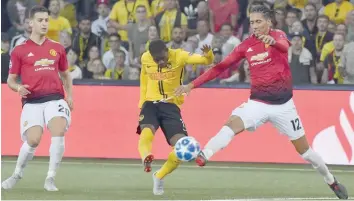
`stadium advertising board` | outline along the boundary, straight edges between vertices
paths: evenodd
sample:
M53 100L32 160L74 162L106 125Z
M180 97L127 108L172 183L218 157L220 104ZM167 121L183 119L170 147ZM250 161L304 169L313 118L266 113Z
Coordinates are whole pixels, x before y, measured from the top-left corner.
M139 116L138 102L139 96L139 87L103 86L74 86L74 110L72 114L72 125L66 136L66 157L122 158L139 158L137 147L138 137L135 133ZM337 164L354 165L354 92L346 91L323 91L295 90L294 99L309 141L315 151L319 153L328 164ZM214 136L225 122L234 108L246 101L249 95L249 89L220 89L202 88L194 91L187 97L182 109L183 117L190 135L195 137L203 145L213 136ZM236 137L228 147L214 156L213 161L256 162L297 163L304 163L303 159L297 154L286 136L279 134L270 124L266 124L254 132L245 132ZM20 132L20 123L21 103L18 95L10 90L6 85L2 85L2 155L17 155L21 145ZM155 138L153 151L157 159L165 159L171 149L167 144L160 130ZM50 134L46 131L41 144L36 152L36 156L49 156Z

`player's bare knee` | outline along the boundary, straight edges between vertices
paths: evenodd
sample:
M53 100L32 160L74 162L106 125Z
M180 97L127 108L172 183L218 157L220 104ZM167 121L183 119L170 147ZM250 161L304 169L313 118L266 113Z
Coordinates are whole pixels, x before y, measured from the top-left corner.
M29 146L33 147L33 148L38 146L41 140L42 135L43 131L43 128L40 126L34 126L30 128L26 131L26 136L27 142Z
M149 124L142 124L144 125L140 125L140 127L141 131L145 129L150 129L154 135L156 131L156 130L153 125Z
M169 142L171 146L175 146L175 145L179 139L180 139L186 136L185 134L176 134L170 138L169 141Z
M300 139L293 140L291 141L295 148L297 152L301 155L308 151L310 147L307 140L307 139L305 135L299 138Z
M67 122L66 118L62 117L55 117L51 119L48 124L48 128L52 136L53 137L64 136L66 131L67 126Z
M235 135L243 131L244 131L245 127L244 128L244 123L240 117L236 116L231 116L228 121L225 125L226 126L227 126L233 130L235 134Z

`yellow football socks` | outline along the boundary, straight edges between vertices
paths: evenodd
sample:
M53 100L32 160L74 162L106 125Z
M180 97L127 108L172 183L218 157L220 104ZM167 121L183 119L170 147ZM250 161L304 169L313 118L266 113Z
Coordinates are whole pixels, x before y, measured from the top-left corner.
M139 152L142 159L143 161L147 155L151 154L152 148L152 144L154 137L154 135L151 129L149 128L144 128L141 133L140 136L138 147Z
M162 179L163 178L167 175L174 171L179 165L181 162L177 157L174 151L171 151L169 155L167 160L164 164L161 169L157 171L156 176L158 179Z

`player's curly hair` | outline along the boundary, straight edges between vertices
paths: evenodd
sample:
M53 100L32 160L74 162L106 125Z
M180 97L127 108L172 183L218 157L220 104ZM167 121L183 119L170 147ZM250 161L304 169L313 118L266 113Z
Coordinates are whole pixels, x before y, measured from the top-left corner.
M268 19L272 19L274 15L274 11L271 10L271 9L264 5L255 5L250 8L250 13L262 13L265 18Z
M159 54L163 51L167 50L167 48L165 42L161 40L153 40L155 41L151 41L149 47L149 52L153 55Z

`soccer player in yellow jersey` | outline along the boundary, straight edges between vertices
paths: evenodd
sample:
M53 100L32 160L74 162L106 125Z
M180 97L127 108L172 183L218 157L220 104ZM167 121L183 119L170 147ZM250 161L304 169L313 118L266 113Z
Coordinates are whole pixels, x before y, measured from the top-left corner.
M202 47L203 55L189 53L181 49L168 49L162 40L156 40L150 42L149 50L143 54L141 59L142 67L140 82L140 96L139 107L141 109L137 133L140 134L138 149L144 165L144 172L151 172L151 164L154 158L151 152L152 148L152 142L156 131L160 126L169 145L173 147L179 139L187 135L187 131L181 116L180 107L184 100L183 96L179 97L175 97L174 93L174 89L181 85L184 77L184 68L186 64L200 64L208 65L213 62L214 56L209 46L206 45ZM156 195L161 195L164 193L163 188L163 178L177 168L181 161L177 157L173 151L171 151L167 160L160 170L153 174L153 179L154 183L153 192Z

